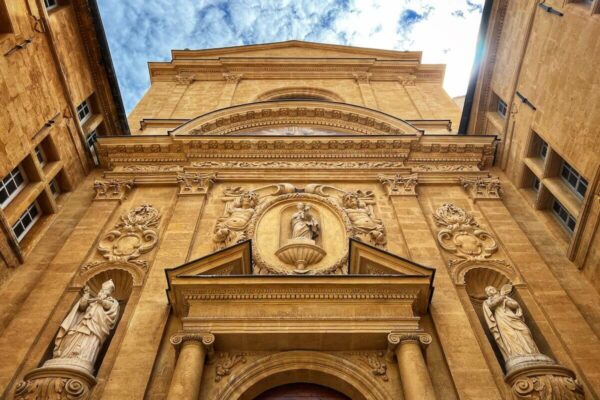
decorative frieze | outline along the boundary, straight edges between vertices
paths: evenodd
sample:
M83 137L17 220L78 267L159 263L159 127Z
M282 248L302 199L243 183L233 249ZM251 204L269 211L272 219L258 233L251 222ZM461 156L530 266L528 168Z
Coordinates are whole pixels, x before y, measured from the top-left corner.
M94 200L116 200L121 201L125 199L129 191L133 188L134 184L134 180L102 179L104 180L95 180L93 187L95 191L95 196Z
M388 196L417 196L416 189L418 181L418 174L403 175L397 174L394 176L390 176L380 175L379 178L380 181L386 189Z
M502 193L503 193L500 179L497 177L464 177L459 179L462 185L473 200L492 199L501 199Z
M343 161L318 161L314 160L302 161L285 161L280 160L272 161L239 161L210 161L194 162L190 165L194 168L225 168L232 169L245 168L294 169L336 169L356 168L360 169L367 168L404 168L404 162L400 161Z
M206 195L216 180L217 174L215 173L189 173L181 173L177 175L177 181L179 184L179 195Z

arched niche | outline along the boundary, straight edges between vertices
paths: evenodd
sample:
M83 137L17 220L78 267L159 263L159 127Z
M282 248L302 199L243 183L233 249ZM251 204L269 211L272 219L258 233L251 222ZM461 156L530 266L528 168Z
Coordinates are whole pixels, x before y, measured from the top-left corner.
M217 398L224 400L253 400L257 396L272 388L283 385L301 382L314 384L328 387L345 395L354 400L380 400L389 398L389 394L382 390L380 386L369 373L359 368L349 361L326 353L306 351L290 351L267 356L247 366L237 374L235 378L230 380Z
M318 100L323 101L346 102L343 98L334 92L329 90L319 88L307 87L286 87L284 88L279 88L267 91L262 93L256 97L255 101L291 100Z

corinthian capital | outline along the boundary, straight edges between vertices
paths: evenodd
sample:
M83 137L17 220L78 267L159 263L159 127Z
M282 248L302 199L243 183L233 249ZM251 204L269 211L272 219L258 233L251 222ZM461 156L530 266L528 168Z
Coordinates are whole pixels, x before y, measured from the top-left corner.
M237 83L241 80L243 76L242 74L224 73L223 76L226 81L230 83Z
M418 181L418 175L416 173L408 175L402 175L398 174L394 176L390 176L380 175L379 179L382 184L387 190L389 196L416 196L416 188Z
M121 201L126 198L127 193L133 188L134 184L134 180L102 179L104 180L96 180L93 187L96 193L94 200L116 200Z
M179 195L189 195L198 194L203 195L207 194L212 186L216 179L216 173L210 173L206 174L198 173L181 173L177 175L177 180L180 186Z
M503 192L501 182L499 178L490 176L491 177L464 177L459 180L469 195L473 200L482 199L500 199Z

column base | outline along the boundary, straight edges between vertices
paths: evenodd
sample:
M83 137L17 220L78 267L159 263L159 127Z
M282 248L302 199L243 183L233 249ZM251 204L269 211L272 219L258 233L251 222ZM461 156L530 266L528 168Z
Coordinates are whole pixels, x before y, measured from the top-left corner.
M19 382L16 387L14 396L14 400L87 400L90 396L91 390L97 382L95 378L90 374L81 370L64 367L59 367L43 366L43 367L35 369L25 375L23 381Z
M511 392L513 400L583 400L585 397L583 388L577 380L574 372L567 368L556 364L554 365L528 365L515 370L506 375L505 380L511 387Z

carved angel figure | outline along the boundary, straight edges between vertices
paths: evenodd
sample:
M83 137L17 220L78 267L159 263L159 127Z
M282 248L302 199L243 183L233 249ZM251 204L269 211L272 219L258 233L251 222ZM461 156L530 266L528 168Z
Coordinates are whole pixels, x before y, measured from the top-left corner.
M384 227L382 221L375 218L370 208L359 199L358 195L354 192L348 192L343 196L342 201L343 207L352 223L354 231L354 235L361 240L376 246L384 246L387 241Z
M297 212L293 214L291 219L292 231L291 235L292 239L308 239L313 240L318 237L320 229L319 223L315 217L310 212L310 206L300 202L297 205Z
M245 231L249 222L254 214L258 201L258 195L252 191L245 191L237 198L226 205L225 215L217 220L214 232L214 239L217 249L220 249L245 239Z
M505 360L506 361L517 356L541 354L533 338L530 330L524 320L523 313L519 303L508 295L512 289L511 284L506 284L501 289L500 294L495 287L491 286L486 287L485 291L487 298L483 304L483 310L487 324Z
M83 361L91 373L99 351L106 339L114 328L118 319L120 307L118 301L111 296L116 287L111 279L103 283L97 297L92 297L90 288L86 286L80 300L74 306L60 326L55 342L53 353L53 359L77 359Z

